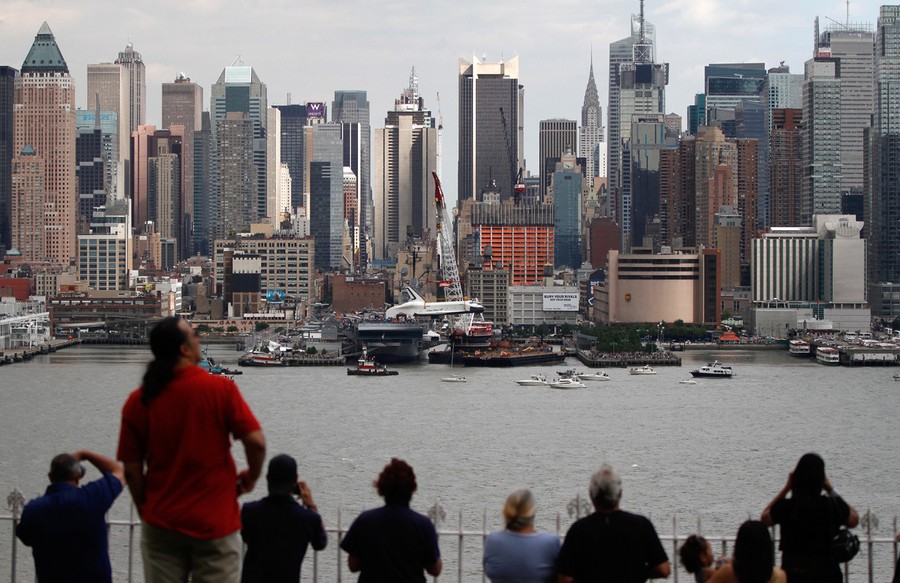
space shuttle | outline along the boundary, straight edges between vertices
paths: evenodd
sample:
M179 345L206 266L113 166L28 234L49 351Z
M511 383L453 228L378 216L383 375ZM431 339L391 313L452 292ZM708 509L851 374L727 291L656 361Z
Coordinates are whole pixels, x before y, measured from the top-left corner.
M385 312L386 319L393 319L402 315L407 318L420 317L440 317L453 314L480 313L484 312L484 307L476 301L468 300L426 302L423 297L410 287L406 287L404 292L411 298L407 302L393 306Z

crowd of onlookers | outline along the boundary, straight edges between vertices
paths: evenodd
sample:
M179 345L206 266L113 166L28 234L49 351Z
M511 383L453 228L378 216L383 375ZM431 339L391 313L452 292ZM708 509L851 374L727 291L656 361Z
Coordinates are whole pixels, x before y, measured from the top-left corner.
M141 551L146 582L240 583L297 583L308 546L320 551L328 544L325 530L308 485L299 479L296 461L288 455L276 455L269 461L266 477L269 495L239 507L238 496L252 491L263 470L267 444L258 422L231 379L209 374L196 365L203 358L197 334L185 320L167 317L151 330L150 343L154 358L148 365L140 387L130 394L123 408L116 460L87 450L57 455L51 462L47 492L26 505L15 533L32 550L39 583L111 583L106 513L126 484L141 517ZM591 478L588 491L595 511L572 524L564 538L535 530L536 499L527 488L510 493L503 508L505 528L486 537L483 558L484 574L494 583L640 582L671 575L671 562L649 518L621 509L622 483L614 468L604 464ZM841 529L858 525L859 514L838 494L828 478L822 458L812 453L802 456L784 486L757 519L740 524L731 558L715 557L710 544L700 536L689 537L679 549L681 561L697 582L730 583L836 583L842 581L839 555L834 554L834 539ZM425 573L438 577L443 567L435 526L429 518L409 508L417 485L415 472L405 461L395 458L383 468L374 484L385 505L360 513L339 542L360 582L425 582ZM231 454L231 439L242 442L249 467L239 472ZM776 523L781 527L781 566L777 568L769 528ZM99 479L82 485L85 460L102 472Z

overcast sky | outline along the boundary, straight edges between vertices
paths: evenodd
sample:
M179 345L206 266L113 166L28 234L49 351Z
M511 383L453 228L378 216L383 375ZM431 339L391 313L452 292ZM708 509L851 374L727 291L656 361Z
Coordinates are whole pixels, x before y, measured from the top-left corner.
M519 55L521 84L525 86L525 155L529 170L536 171L538 122L550 118L579 119L592 53L604 120L606 113L608 43L630 35L629 17L639 10L639 0L534 0L378 1L298 2L294 0L153 0L146 2L91 0L0 0L0 64L20 67L43 21L47 21L77 83L77 107L85 107L86 64L112 62L129 41L142 56L147 68L148 123L160 122L161 85L182 72L204 87L204 109L209 109L209 87L236 58L253 67L268 90L269 105L285 104L289 92L293 103L332 100L336 89L368 90L372 128L382 127L385 115L406 85L414 65L426 106L436 113L439 93L444 124L442 175L449 200L456 191L458 58L487 57L489 63ZM713 62L764 62L769 68L783 61L799 74L812 54L814 17L819 16L822 26L848 18L845 0L646 0L646 16L657 29L657 60L671 64L666 110L683 116L695 93L703 91L703 66ZM876 24L881 1L855 0L849 5L850 21Z

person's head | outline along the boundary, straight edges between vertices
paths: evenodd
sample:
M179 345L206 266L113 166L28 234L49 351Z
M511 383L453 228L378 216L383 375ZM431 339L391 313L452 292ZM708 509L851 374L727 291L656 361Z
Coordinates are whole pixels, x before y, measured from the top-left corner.
M297 486L298 476L296 460L292 457L286 454L280 454L275 456L270 460L266 476L269 494L276 495L288 495L292 494Z
M527 489L519 489L514 491L508 496L504 505L503 512L506 528L513 531L518 531L532 526L534 522L535 512L535 504L533 495L531 491Z
M750 520L743 523L739 529L736 538L732 565L737 579L740 583L766 583L771 579L774 563L774 549L768 528L760 521Z
M599 470L593 474L590 482L589 493L595 509L600 510L613 510L618 507L622 493L621 479L614 469L609 464L603 464Z
M78 460L72 455L68 453L62 453L52 458L48 477L51 483L72 482L76 484L84 476L85 470Z
M416 478L412 467L404 461L397 458L393 458L383 469L374 484L379 494L388 503L408 504L417 488Z
M709 543L704 537L697 535L691 535L686 539L684 543L679 549L679 554L681 561L688 573L695 573L702 569L711 565L714 559L712 549Z
M184 364L197 364L203 358L199 341L194 330L187 321L176 317L168 317L163 319L155 325L150 334L150 345L154 360L149 363L143 379L142 396L142 401L146 404L161 393L167 383L173 378L175 368Z
M823 459L818 455L814 453L807 453L802 456L798 462L791 479L792 484L791 488L793 497L806 497L806 498L819 496L824 488L825 475L825 464Z

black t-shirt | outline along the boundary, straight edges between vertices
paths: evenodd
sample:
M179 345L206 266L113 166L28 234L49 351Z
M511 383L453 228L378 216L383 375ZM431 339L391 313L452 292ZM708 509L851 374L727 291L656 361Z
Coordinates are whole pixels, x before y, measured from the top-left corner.
M242 570L242 583L297 583L300 578L300 568L309 543L316 551L325 548L327 539L320 516L316 513L303 507L291 496L283 495L279 496L271 495L261 500L244 504L241 513L242 528L241 535L247 547Z
M778 501L772 506L771 515L773 522L781 526L781 537L780 548L783 552L782 561L783 567L789 574L793 571L832 573L839 568L838 563L831 558L829 552L830 542L836 529L848 521L850 510L846 502L840 497L817 496L811 499L798 500L793 498L785 498Z
M558 560L558 572L562 575L573 577L575 582L591 582L642 583L647 580L650 568L669 561L667 555L651 522L642 516L619 510L609 513L596 512L575 522L570 528L563 543Z
M345 535L341 544L343 550L359 559L361 570L358 583L386 582L393 583L414 582L425 582L424 569L436 563L440 557L436 531L430 519L412 510L406 505L388 504L383 507L365 511L356 518Z

